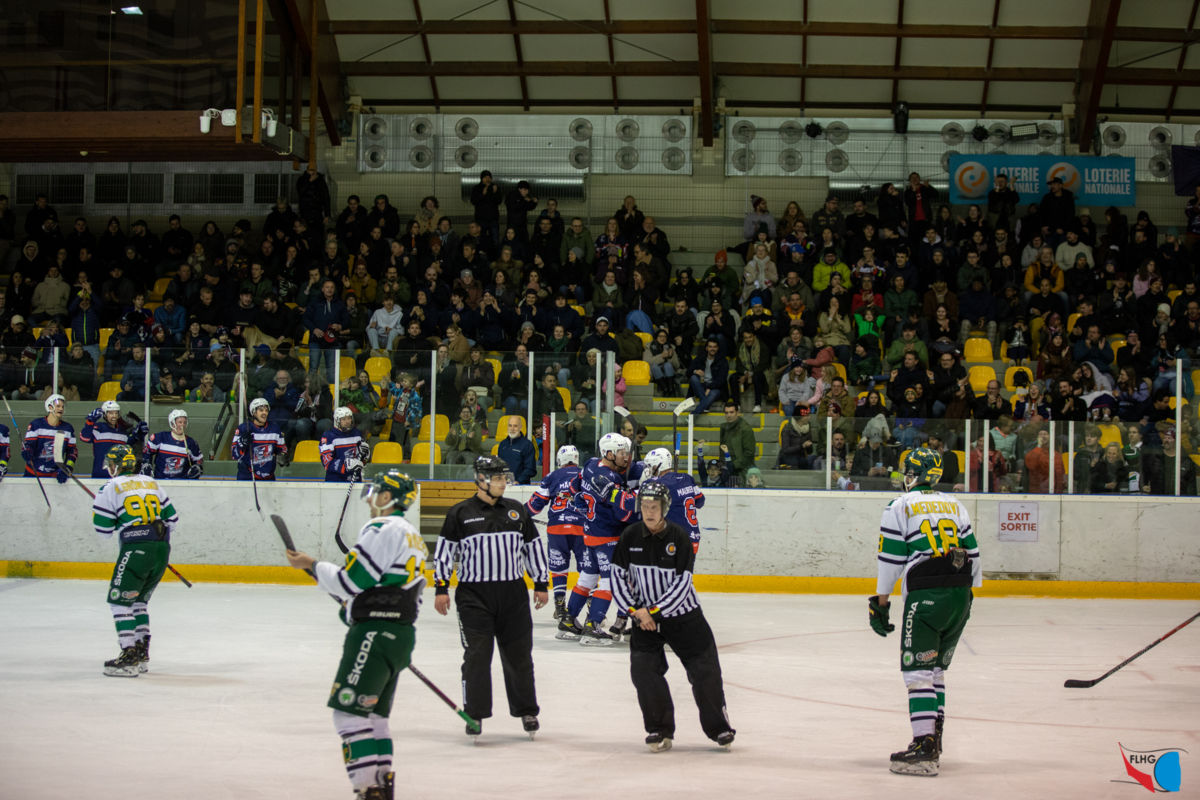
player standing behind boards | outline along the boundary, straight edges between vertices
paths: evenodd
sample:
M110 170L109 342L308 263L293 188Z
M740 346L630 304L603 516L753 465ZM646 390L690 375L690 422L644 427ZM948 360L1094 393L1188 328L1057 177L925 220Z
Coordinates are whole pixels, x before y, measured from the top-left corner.
M526 509L530 516L535 516L549 504L547 534L550 576L554 599L554 619L559 620L566 618L566 592L571 554L575 556L577 570L582 574L586 551L583 541L583 518L571 505L577 478L581 473L579 451L574 445L564 445L558 449L556 456L557 469L546 476L527 502Z
M108 474L105 461L108 450L117 444L128 444L136 454L138 445L148 432L148 424L140 421L132 425L121 417L119 404L113 400L108 400L88 414L83 427L79 434L79 440L92 445L92 478L108 478Z
M693 553L697 553L701 536L698 521L697 510L704 506L705 496L689 474L673 470L673 456L667 448L656 448L645 456L642 480L653 480L667 487L671 493L671 502L666 519L687 531L692 544Z
M275 480L276 457L288 453L281 429L277 424L267 421L271 406L264 398L255 398L249 405L250 419L239 425L234 434L231 446L231 456L238 464L237 481L251 481L250 466L252 462L256 480Z
M9 430L5 425L0 425L0 483L7 474L8 464L10 456L10 443Z
M647 734L646 743L654 752L670 749L675 730L674 707L665 674L668 668L664 647L669 645L682 662L691 685L705 735L727 749L734 742L735 730L731 727L726 710L720 664L714 636L704 616L692 583L694 560L689 533L667 518L672 502L670 488L653 480L641 486L637 501L643 520L626 527L612 555L612 581L614 600L635 621L630 640L630 670Z
M60 484L68 482L77 458L77 445L73 427L62 418L65 412L65 398L60 394L52 394L45 401L46 416L29 422L22 444L22 454L25 461L25 475L33 477L55 477ZM64 463L58 466L54 460L54 442L56 433L66 433L66 438L64 446Z
M447 515L435 549L435 610L444 616L450 608L449 583L457 560L459 564L459 579L455 599L464 651L462 673L464 692L463 710L479 722L491 716L492 703L491 664L494 641L499 645L510 715L521 718L524 730L532 736L539 728L532 655L532 622L524 576L527 572L534 582L534 607L540 610L547 602L547 558L531 518L518 502L502 497L512 474L502 458L481 455L474 463L476 495L453 506ZM467 735L481 733L467 725Z
M197 442L191 437L186 435L188 420L187 412L182 409L173 409L168 416L168 430L147 437L143 450L142 473L157 479L199 479L203 471L203 454Z
M109 449L104 463L110 479L96 495L93 505L93 526L97 533L107 537L116 534L120 542L120 549L109 586L108 601L114 620L121 653L115 658L104 663L104 675L116 677L135 677L148 670L150 637L148 603L166 568L170 552L170 535L178 524L177 514L169 498L153 479L136 474L137 459L129 445L118 444Z
M592 458L582 470L572 505L584 518L584 540L587 550L584 567L568 602L566 618L560 621L556 637L562 639L578 639L582 645L609 646L615 642L614 636L603 629L603 623L612 599L610 580L610 557L624 526L636 518L636 496L626 489L623 474L629 465L633 445L628 438L618 433L607 433L599 441L600 458ZM581 629L576 620L591 594L588 619Z
M321 589L343 601L341 618L349 627L344 642L342 655L327 705L332 708L334 725L343 743L343 759L358 800L391 800L393 795L392 742L388 719L399 673L408 667L415 642L415 624L425 583L422 570L429 553L418 530L402 516L416 498L415 483L405 474L393 469L376 476L364 493L373 518L363 528L343 567L316 560L301 551L286 551L290 566L313 572Z
M872 629L883 637L895 628L889 621L889 595L896 581L903 576L903 631L901 645L901 672L908 691L909 714L914 738L906 750L891 754L890 770L895 773L934 776L938 774L945 703L945 670L949 667L956 645L969 617L974 588L982 585L979 553L967 511L953 496L932 490L942 476L941 455L926 446L912 450L899 465L907 492L891 502L882 515L878 554L877 594L869 599L869 618Z
M325 482L347 482L362 479L362 466L370 451L369 445L364 441L361 431L354 426L353 413L350 408L343 406L334 410L333 419L334 427L321 436L319 447L320 456L326 472Z

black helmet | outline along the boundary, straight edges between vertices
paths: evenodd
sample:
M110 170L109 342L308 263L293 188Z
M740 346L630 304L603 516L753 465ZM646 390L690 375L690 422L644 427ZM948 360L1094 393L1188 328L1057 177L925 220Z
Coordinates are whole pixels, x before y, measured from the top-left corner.
M492 476L509 474L510 470L506 462L497 456L487 455L481 455L474 461L474 470L477 477L484 477L490 479Z
M648 499L661 501L662 506L662 513L665 516L669 510L671 503L672 495L670 490L666 485L656 481L651 481L641 485L638 494L638 503L640 508L641 503Z

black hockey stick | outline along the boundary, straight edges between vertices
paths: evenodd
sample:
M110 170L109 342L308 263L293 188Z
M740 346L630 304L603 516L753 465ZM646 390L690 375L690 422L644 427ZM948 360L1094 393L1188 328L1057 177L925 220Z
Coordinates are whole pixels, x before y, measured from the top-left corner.
M1069 679L1064 683L1064 688L1090 688L1130 663L1195 620L1200 616L1200 612L1198 612L1147 646L1099 677L1091 680Z
M14 436L20 435L20 427L10 406L8 400L7 395L4 395L3 399L6 408L14 426L13 431ZM47 506L48 513L52 508L40 476L37 475L36 468L33 468L33 472Z
M54 460L57 467L62 454L63 443L65 439L65 434L58 434L55 439L54 452ZM73 473L68 473L70 478L93 499L97 496ZM169 563L165 566L188 588L192 588L193 584L189 581L171 565Z
M476 732L481 730L480 723L471 717L417 668L410 662L407 667L411 672L445 703ZM285 522L280 516L272 514L271 518L286 548L292 552L296 552L293 540ZM310 570L305 570L315 581L316 575Z
M248 469L251 476L254 498L256 509L261 517L262 511L257 490L257 482L254 465L254 441L252 429L253 425L252 420L247 420L250 425L247 432L249 435L249 446L247 456ZM244 370L238 374L241 388L242 402L246 403L246 387L245 374ZM247 402L247 413L249 413L248 404Z
M341 529L355 482L355 478L353 476L348 483L348 488L334 534L334 539L336 544L343 554L349 553L349 548L345 543L341 536ZM361 475L361 471L357 474Z

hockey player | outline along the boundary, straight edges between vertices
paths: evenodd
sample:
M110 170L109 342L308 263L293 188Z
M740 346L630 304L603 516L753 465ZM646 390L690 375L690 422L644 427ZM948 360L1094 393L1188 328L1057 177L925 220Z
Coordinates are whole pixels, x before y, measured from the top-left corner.
M568 602L566 619L561 620L556 636L563 639L578 638L581 644L589 646L610 646L616 641L613 634L603 629L603 623L612 598L610 584L610 557L623 527L636 519L636 496L626 489L623 475L629 464L633 445L628 438L618 433L607 433L599 441L600 457L591 459L581 472L572 505L584 518L584 542L588 550L584 567ZM575 620L591 596L587 620L581 628Z
M673 456L667 448L656 448L646 455L644 461L645 467L642 480L653 480L667 487L672 495L667 519L683 528L689 535L694 553L698 552L700 533L697 511L704 506L705 498L703 493L689 474L673 470Z
M882 515L877 561L877 594L869 598L869 622L874 631L884 637L896 627L889 622L889 595L897 580L903 577L902 628L900 667L908 692L908 704L913 740L906 750L891 754L890 768L893 773L932 776L938 775L944 717L945 671L949 666L958 640L970 615L974 588L982 585L979 553L967 511L953 496L932 490L942 476L941 455L926 446L912 450L899 465L907 492L891 502Z
M188 416L184 409L173 409L168 416L168 430L148 436L143 449L142 473L157 479L199 479L203 472L203 454L197 442L191 437L186 435Z
M326 472L325 478L326 482L338 482L361 481L363 464L369 456L370 449L360 430L355 427L353 413L350 408L342 406L335 409L333 416L334 427L322 435L319 444L319 453Z
M108 450L104 463L110 479L96 496L93 505L93 526L97 533L106 537L116 534L119 538L120 548L108 591L108 601L114 620L121 653L115 658L104 663L104 675L116 677L135 677L148 670L150 637L148 603L167 566L170 550L170 535L178 524L177 514L169 498L153 479L136 474L137 459L129 445L117 444Z
M376 476L364 493L373 518L362 529L343 566L317 560L300 551L285 551L290 566L313 573L320 588L343 602L341 617L349 628L327 706L333 709L334 727L341 738L344 763L357 800L389 800L393 797L392 742L388 720L399 673L408 667L415 642L414 624L420 607L428 551L418 530L402 516L416 498L416 484L405 474L393 469Z
M7 473L10 454L10 445L9 430L5 425L0 425L0 482L2 482Z
M668 645L684 666L699 712L702 729L709 738L728 749L736 734L727 717L720 664L713 632L705 619L692 583L693 554L686 529L668 520L673 491L657 481L649 480L639 489L638 504L643 519L625 528L612 555L612 585L614 602L628 612L635 623L630 641L630 675L635 686L650 749L656 753L670 749L675 729L674 708L665 675L668 666L664 650Z
M109 449L116 444L128 444L135 453L141 441L148 432L147 424L139 420L132 423L121 417L120 406L115 400L108 400L88 414L83 427L79 434L79 440L91 444L93 454L91 478L109 478L105 458Z
M262 397L252 400L249 407L250 418L236 429L231 447L232 458L238 462L237 481L251 481L250 466L253 462L254 479L271 481L275 480L276 458L287 453L287 447L280 426L267 420L271 405Z
M52 394L45 401L46 416L29 422L22 444L22 454L25 461L25 475L33 477L55 477L59 483L65 483L70 479L77 457L77 445L73 426L63 419L65 411L65 398L60 394ZM64 464L55 464L53 454L56 433L65 433Z
M577 477L581 474L579 450L573 445L564 445L558 449L556 456L556 469L546 476L527 502L526 508L532 518L549 504L547 531L549 566L555 607L554 619L559 620L566 618L566 591L571 555L575 557L577 570L582 574L586 551L583 541L583 517L571 506Z

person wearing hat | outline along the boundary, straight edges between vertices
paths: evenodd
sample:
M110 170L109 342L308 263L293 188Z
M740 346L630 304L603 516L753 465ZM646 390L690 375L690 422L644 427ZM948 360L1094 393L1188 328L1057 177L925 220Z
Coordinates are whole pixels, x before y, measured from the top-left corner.
M713 286L719 289L722 302L727 306L732 305L740 295L741 287L741 280L736 270L728 267L728 257L725 250L720 250L715 254L713 266L708 269L701 280L701 287L708 292Z
M36 341L29 329L25 317L19 314L14 314L9 321L8 330L4 331L3 335L0 339L0 344L11 357L16 358L25 348L33 346Z
M581 351L586 352L591 349L598 349L601 353L608 352L617 353L617 342L610 333L611 321L609 317L603 313L596 317L593 323L593 332L583 338L581 345Z

